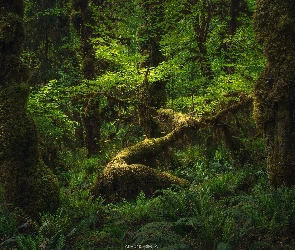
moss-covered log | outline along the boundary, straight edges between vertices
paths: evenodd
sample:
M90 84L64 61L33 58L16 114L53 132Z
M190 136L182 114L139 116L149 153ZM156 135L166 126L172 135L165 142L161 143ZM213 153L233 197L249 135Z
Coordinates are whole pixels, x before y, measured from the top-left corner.
M250 152L245 147L242 141L237 138L238 131L237 133L230 122L236 118L240 112L247 116L250 117L252 113L253 99L252 97L242 92L226 93L226 97L233 97L233 100L226 104L226 107L210 117L204 117L198 120L194 118L193 114L189 115L176 112L170 109L166 109L158 110L156 120L161 130L166 132L181 127L190 127L192 131L200 128L210 128L213 132L213 137L217 140L222 140L227 148L230 152L236 166L243 166L248 163L252 163L252 158ZM190 139L192 135L188 135ZM237 97L239 100L235 100Z
M176 184L185 187L189 186L189 182L165 172L161 172L155 169L150 160L150 158L154 158L154 156L161 153L167 147L171 146L171 144L190 129L190 127L183 126L176 129L165 136L158 138L145 139L145 140L133 146L124 149L109 163L108 163L103 172L99 177L92 191L93 195L97 198L100 194L107 202L115 202L120 200L123 198L130 200L136 198L140 191L143 191L147 197L150 197L156 190L170 187L171 185Z
M295 8L295 4L294 0L275 1L271 0L257 0L257 6L254 18L254 25L258 41L262 43L267 61L267 65L260 75L256 83L255 88L254 113L257 125L263 130L266 146L268 175L271 181L274 186L295 184L295 86Z
M92 192L95 197L102 196L107 203L119 201L123 199L131 200L136 198L141 191L145 192L146 197L151 197L157 189L158 190L168 188L175 184L184 187L189 187L189 182L183 179L174 176L166 172L161 172L154 169L145 165L139 164L134 164L128 165L123 161L114 160L108 164L99 178L97 182L92 191Z
M52 173L44 164L41 159L38 147L38 141L37 130L34 122L25 111L30 89L26 83L29 77L29 69L21 62L20 57L24 35L24 30L22 20L23 16L24 4L22 0L0 1L0 64L1 68L0 77L0 184L3 188L6 201L15 205L23 209L25 213L33 217L38 218L40 213L46 211L54 212L59 205L59 189L57 181L55 177Z
M147 138L133 146L124 149L120 152L108 163L103 172L99 177L95 185L92 190L94 197L102 196L108 202L116 202L123 198L128 199L134 199L142 190L147 197L151 196L156 190L170 187L172 184L177 184L183 187L189 186L188 181L174 176L165 172L161 172L155 169L156 165L155 157L164 152L176 142L185 137L190 137L201 128L210 127L215 126L217 121L223 116L235 113L244 108L247 108L252 103L252 99L244 94L240 102L231 105L210 118L206 118L198 120L192 115L188 115L175 112L171 109L153 110L152 112L157 114L157 118L155 122L161 127L162 131L172 131L164 136L157 138ZM227 136L227 141L234 138ZM233 140L227 142L233 144Z

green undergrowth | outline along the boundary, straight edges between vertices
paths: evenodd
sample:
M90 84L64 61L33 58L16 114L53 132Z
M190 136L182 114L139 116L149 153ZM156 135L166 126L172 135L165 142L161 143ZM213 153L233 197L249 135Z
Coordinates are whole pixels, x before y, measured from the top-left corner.
M62 205L56 214L43 214L41 221L36 222L27 217L19 210L5 203L1 195L0 202L0 249L83 249L87 250L96 249L170 249L216 249L220 250L239 249L294 249L295 203L295 189L283 187L273 190L268 184L267 177L263 166L246 166L237 170L222 151L215 152L210 160L203 164L202 155L195 148L189 150L185 153L179 153L178 166L173 173L179 176L189 178L192 184L188 190L175 186L167 190L157 191L153 197L148 199L142 192L133 202L124 200L119 203L105 205L102 199L93 200L89 191L94 182L98 172L102 170L102 162L107 161L104 157L86 159L84 150L74 153L63 153L64 169L58 169L58 177L60 182Z

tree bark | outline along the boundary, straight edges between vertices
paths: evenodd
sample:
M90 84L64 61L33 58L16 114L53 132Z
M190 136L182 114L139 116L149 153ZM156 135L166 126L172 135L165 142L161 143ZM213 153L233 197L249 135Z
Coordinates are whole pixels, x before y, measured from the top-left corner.
M93 32L93 28L90 26L93 24L92 13L93 15L91 8L89 7L88 0L76 1L78 0L72 0L72 5L73 9L78 12L73 14L72 20L75 28L79 32L82 50L82 71L83 77L87 80L91 80L95 79L96 75L96 68L95 70L96 63L95 52L90 40L92 36ZM98 154L100 150L101 118L98 109L100 105L100 96L94 95L86 98L89 100L83 100L83 105L82 122L84 131L84 138L85 146L87 150L87 156L90 157Z
M38 139L37 130L34 122L26 111L26 106L28 99L30 88L27 83L29 76L29 69L20 59L24 34L23 22L24 4L22 0L0 1L0 110L0 183L4 191L4 196L7 202L22 208L24 212L33 217L38 218L41 212L48 211L53 212L59 207L59 189L57 180L53 174L44 164L41 159L38 147Z
M140 92L141 101L139 108L139 122L142 127L145 134L148 138L155 138L161 136L161 132L153 119L154 114L150 112L152 107L158 109L165 106L167 101L166 88L167 80L159 80L151 83L148 78L148 71L150 67L157 67L160 63L164 61L164 57L161 51L160 42L163 31L160 25L163 20L163 1L154 2L142 0L142 6L144 11L145 17L143 17L144 24L139 27L137 33L138 39L141 40L140 45L140 54L146 57L144 61L140 63L139 68L141 69L146 68L147 71L143 82L141 86L141 94Z
M257 125L263 130L267 155L267 169L269 178L272 184L276 187L284 184L290 186L295 184L295 86L295 15L295 2L292 0L279 1L265 0L257 0L257 5L254 17L254 25L258 41L262 43L264 47L264 51L267 61L266 67L260 75L255 85L254 113Z
M238 19L240 12L240 0L231 0L230 3L229 15L230 19L228 23L227 36L229 36L231 38L235 33L237 29L238 24ZM226 42L222 44L222 45L224 52L224 59L226 64L233 64L235 63L235 59L231 58L229 55L229 50L231 42ZM227 74L233 74L235 69L234 70L234 66L224 66L223 69Z

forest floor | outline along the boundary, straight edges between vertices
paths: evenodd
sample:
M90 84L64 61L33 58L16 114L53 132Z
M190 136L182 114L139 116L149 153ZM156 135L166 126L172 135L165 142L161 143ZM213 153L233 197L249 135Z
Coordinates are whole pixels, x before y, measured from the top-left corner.
M225 150L216 149L206 153L200 146L192 146L182 151L175 150L175 158L170 167L170 172L191 182L190 188L186 189L175 186L169 189L156 192L154 196L148 199L142 192L134 201L124 201L113 204L105 204L103 198L93 200L89 192L95 181L98 174L111 156L107 154L98 158L87 158L83 149L74 153L67 151L63 153L62 158L64 163L61 169L56 170L61 187L61 195L62 205L56 214L43 214L40 223L24 216L20 210L10 206L0 199L0 249L18 249L22 250L45 249L83 249L87 250L96 249L106 250L135 249L199 249L203 250L216 249L220 250L239 249L295 249L295 190L285 187L274 189L269 186L264 165L258 166L247 166L238 170L233 164Z

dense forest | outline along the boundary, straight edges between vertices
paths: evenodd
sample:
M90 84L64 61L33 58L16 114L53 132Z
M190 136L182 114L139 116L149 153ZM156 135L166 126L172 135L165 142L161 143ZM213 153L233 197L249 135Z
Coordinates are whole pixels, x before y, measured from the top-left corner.
M294 0L125 0L0 0L0 249L38 250L94 249L109 250L132 249L202 250L269 249L295 249L295 6Z

